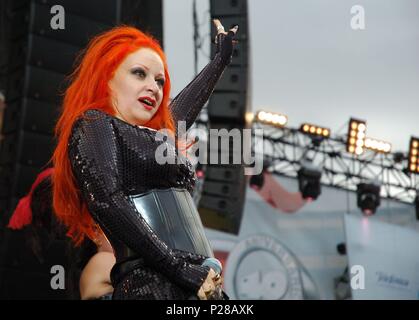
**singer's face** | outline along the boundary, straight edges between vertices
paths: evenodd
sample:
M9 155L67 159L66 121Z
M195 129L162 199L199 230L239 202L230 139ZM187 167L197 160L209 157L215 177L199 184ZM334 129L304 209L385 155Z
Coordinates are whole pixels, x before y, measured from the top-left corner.
M133 125L144 125L152 118L159 108L163 98L163 87L165 79L164 69L164 65L159 55L154 51L148 48L142 48L130 54L129 54L116 70L114 76L109 82L112 104L115 110L115 116Z

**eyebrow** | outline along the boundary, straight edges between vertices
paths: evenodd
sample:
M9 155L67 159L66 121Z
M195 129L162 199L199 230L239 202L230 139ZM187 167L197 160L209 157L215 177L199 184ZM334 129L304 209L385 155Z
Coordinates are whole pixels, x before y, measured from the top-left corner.
M140 63L136 63L135 65L134 63L134 67L136 65L140 65L141 66L147 70L148 70L150 69L146 66Z

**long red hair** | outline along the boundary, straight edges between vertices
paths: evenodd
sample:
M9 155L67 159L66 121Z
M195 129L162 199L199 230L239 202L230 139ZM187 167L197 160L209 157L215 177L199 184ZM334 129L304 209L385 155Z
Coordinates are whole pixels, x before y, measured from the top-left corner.
M158 110L154 116L145 126L158 130L165 127L174 133L174 121L168 108L170 91L170 79L168 71L166 58L157 40L133 27L125 26L119 26L97 36L91 40L80 62L70 77L70 84L64 95L62 110L55 129L57 140L57 146L53 154L52 160L54 165L53 182L53 207L56 215L68 228L68 235L79 245L86 236L95 241L97 237L97 228L84 202L72 171L68 155L68 142L74 122L88 109L99 109L111 115L116 115L110 100L110 90L107 83L112 79L117 68L129 54L141 48L149 48L155 51L162 59L165 71L165 81L163 89L163 100Z

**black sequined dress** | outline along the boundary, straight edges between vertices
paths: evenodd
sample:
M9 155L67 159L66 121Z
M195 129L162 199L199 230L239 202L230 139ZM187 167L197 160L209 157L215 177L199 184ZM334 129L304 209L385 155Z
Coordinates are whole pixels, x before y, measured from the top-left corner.
M102 229L114 248L117 263L112 271L111 277L114 288L113 299L187 299L196 294L208 274L209 269L201 265L205 258L213 255L197 212L190 195L195 183L195 175L189 161L179 153L169 140L156 139L157 131L149 128L132 125L99 110L88 110L74 125L69 141L69 157L75 177L90 213ZM208 99L222 73L231 60L232 48L232 34L218 36L218 48L216 55L194 80L172 100L170 107L175 123L185 120L187 130L192 125L203 106ZM156 149L163 145L178 161L173 164L158 164L155 157Z

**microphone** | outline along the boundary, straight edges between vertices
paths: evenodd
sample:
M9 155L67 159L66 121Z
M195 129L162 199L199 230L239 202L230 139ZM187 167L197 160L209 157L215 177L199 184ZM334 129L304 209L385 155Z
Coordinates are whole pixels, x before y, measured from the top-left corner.
M214 258L206 258L202 264L202 266L206 266L209 267L214 270L216 274L221 275L222 271L222 265L220 261L218 259Z

